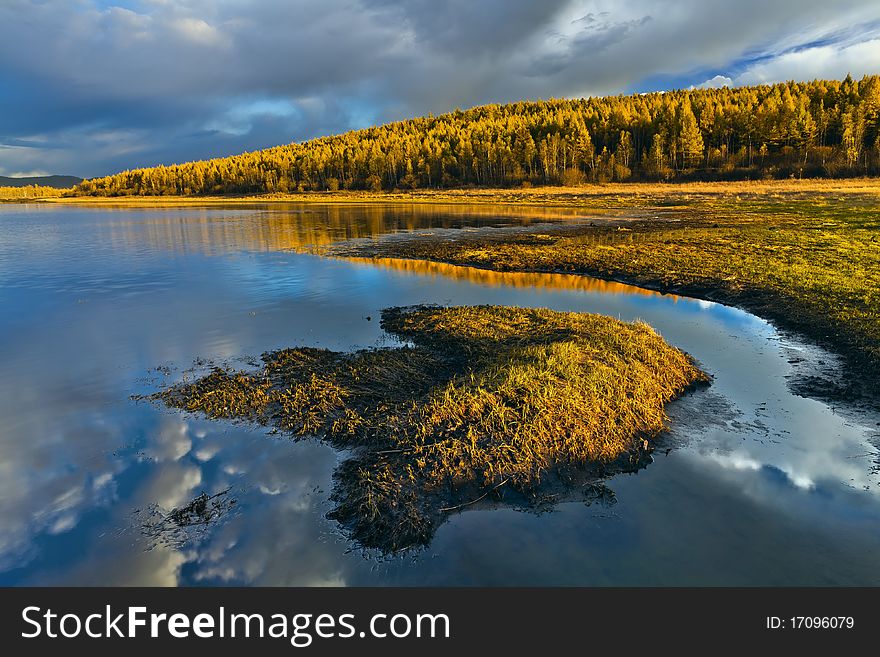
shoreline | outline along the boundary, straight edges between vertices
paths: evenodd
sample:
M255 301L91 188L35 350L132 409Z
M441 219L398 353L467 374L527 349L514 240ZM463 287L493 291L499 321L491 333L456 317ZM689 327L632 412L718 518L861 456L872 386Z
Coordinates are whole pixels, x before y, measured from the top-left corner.
M408 261L476 269L489 273L508 273L542 275L579 276L611 285L620 284L660 295L702 300L741 310L769 323L783 336L817 347L840 360L824 366L814 362L792 363L794 372L790 387L796 394L829 404L840 403L844 409L856 417L867 415L873 416L880 411L880 398L871 382L867 382L860 386L855 396L851 396L851 390L842 389L839 383L855 370L861 375L870 366L851 362L851 350L841 348L840 344L819 331L810 331L801 326L794 326L783 314L767 313L762 299L730 295L719 289L708 286L688 286L668 287L654 280L623 276L608 277L598 272L576 272L546 269L522 269L514 270L496 269L473 264L463 264L445 260L425 260L398 255L399 259ZM343 259L366 262L386 259L388 256L344 255L335 255ZM800 371L807 368L808 372Z
M331 256L369 258L401 258L477 268L488 271L578 275L630 285L665 294L678 294L739 308L773 324L782 333L802 338L840 357L843 376L811 374L791 383L797 393L828 402L843 402L859 410L880 410L877 388L880 362L880 311L876 235L880 214L874 207L848 207L846 198L841 209L824 198L758 201L722 200L718 207L707 207L703 199L676 207L645 207L623 223L620 218L584 225L532 226L499 234L463 235L450 239L415 234L363 244L336 244L325 251Z
M571 187L550 185L529 187L424 189L372 192L361 190L204 196L70 196L0 199L0 202L118 205L151 207L169 205L217 205L246 203L363 204L405 203L448 204L461 203L572 206L577 207L583 203L611 202L618 204L636 201L642 204L651 200L663 201L667 197L711 196L822 193L870 194L880 198L880 177L837 178L824 178L714 182L663 182L597 183Z
M876 338L880 330L879 309L870 307L878 286L866 289L860 314L850 322L831 317L828 310L840 302L857 303L827 283L813 296L828 296L826 305L811 299L795 278L780 283L764 276L774 263L784 270L790 263L771 252L759 252L770 239L787 236L775 249L798 251L801 265L815 270L830 269L866 258L862 272L868 277L877 269L870 258L877 237L866 238L880 223L880 178L727 182L651 183L615 183L575 187L541 187L504 189L415 190L410 192L336 192L208 197L66 197L27 201L102 207L197 207L290 204L343 205L397 205L474 206L482 212L501 207L560 208L598 219L595 225L580 225L560 214L550 226L525 226L512 235L456 237L452 245L437 237L421 238L414 234L364 245L338 244L318 249L318 253L369 258L393 257L475 267L486 271L573 274L623 283L666 294L681 294L737 307L768 321L783 332L802 337L842 357L845 371L840 383L812 376L803 391L808 397L880 408L875 375L880 353ZM749 272L733 270L734 283L711 268L722 266L706 259L707 270L680 274L676 258L652 267L632 264L639 257L649 257L665 249L670 240L657 240L666 231L673 242L703 231L704 246L715 247L715 233L728 240L742 240L729 249L734 256L741 247L754 247L759 254L748 264L758 268ZM631 257L618 239L613 259L594 258L578 263L557 249L558 262L544 252L556 241L568 240L573 249L582 248L577 238L599 232L606 237L616 228L624 238L653 240L645 250L633 243ZM832 240L826 244L796 243L820 231ZM826 249L850 248L842 255L820 260ZM840 287L857 285L842 268ZM536 235L550 238L539 244L523 244ZM500 251L521 249L523 257L509 257ZM529 261L527 255L544 259ZM859 241L846 241L855 234ZM684 245L693 249L699 242Z

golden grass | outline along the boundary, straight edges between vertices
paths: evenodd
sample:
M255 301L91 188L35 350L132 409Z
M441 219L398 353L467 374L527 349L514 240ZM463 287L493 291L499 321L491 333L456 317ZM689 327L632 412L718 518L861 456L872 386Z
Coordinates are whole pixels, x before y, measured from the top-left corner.
M156 395L166 404L218 418L242 417L298 435L318 434L336 446L357 450L337 471L336 508L332 515L363 545L391 551L427 543L448 510L503 486L522 492L535 489L548 474L563 468L627 463L642 456L665 424L664 405L695 383L708 380L686 354L670 346L646 324L625 322L599 315L492 306L392 308L383 312L382 325L387 331L409 342L409 346L344 353L300 347L264 355L265 368L254 374L216 370L195 382L181 384Z
M210 196L178 196L70 197L47 199L52 202L114 206L166 206L259 203L382 204L390 203L505 204L554 206L573 206L587 208L633 207L672 198L691 199L705 197L755 196L821 194L864 194L880 197L880 178L829 179L816 178L811 179L766 180L714 182L661 183L649 182L586 184L577 186L538 186L527 188L504 188L426 189L380 192L342 190L338 191Z
M728 183L676 185L666 195L643 198L632 196L607 201L618 207L639 209L628 221L617 220L542 234L502 233L461 235L454 241L427 238L389 241L331 251L337 255L378 258L411 258L500 271L579 273L631 283L647 288L715 300L743 307L786 328L800 332L842 355L850 369L836 385L806 390L814 395L876 403L880 353L880 188L871 181L848 180L759 183Z

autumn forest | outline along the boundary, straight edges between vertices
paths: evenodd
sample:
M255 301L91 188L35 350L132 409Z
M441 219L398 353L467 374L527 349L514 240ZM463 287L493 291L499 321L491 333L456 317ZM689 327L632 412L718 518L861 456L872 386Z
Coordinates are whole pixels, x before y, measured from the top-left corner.
M186 195L291 192L347 189L382 190L476 186L498 187L619 181L716 180L804 177L841 177L880 174L880 76L866 76L860 80L793 82L751 87L682 90L669 92L568 100L529 101L490 105L409 120L218 159L134 170L82 182L73 192L82 195Z

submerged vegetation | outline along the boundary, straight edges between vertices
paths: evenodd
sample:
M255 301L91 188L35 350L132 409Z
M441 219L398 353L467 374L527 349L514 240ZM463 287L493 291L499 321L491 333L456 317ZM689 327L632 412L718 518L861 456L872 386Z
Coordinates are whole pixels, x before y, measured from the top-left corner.
M694 384L708 380L686 354L668 345L648 326L598 315L491 306L442 308L424 306L384 310L382 328L406 342L403 346L343 353L311 348L292 348L265 354L261 371L239 372L217 369L193 382L183 382L154 396L169 405L216 418L238 418L259 422L296 436L317 435L350 453L336 471L335 508L331 515L363 546L391 552L427 543L440 523L451 512L492 495L510 494L526 501L548 480L564 481L589 471L594 477L643 464L665 422L664 405Z
M638 196L610 193L600 197L580 198L586 207L603 207L633 211L629 219L608 219L541 234L498 231L458 236L455 240L428 238L380 242L335 250L340 255L411 258L506 271L579 273L624 281L666 292L676 292L736 305L813 338L846 358L847 373L837 381L810 381L810 392L840 399L876 399L880 356L880 215L877 185L851 191L846 186L801 190L796 184L750 194L748 185L674 186L653 192L643 189Z
M75 194L103 196L132 195L196 195L351 190L381 190L475 186L491 187L633 180L781 178L811 176L831 177L876 174L880 169L880 76L867 76L860 80L820 80L734 88L682 90L662 93L490 105L414 119L218 159L127 171L111 176L85 181L75 188Z
M133 514L141 533L147 540L147 548L166 547L181 548L194 542L203 536L212 528L223 522L236 508L237 500L229 495L231 488L226 489L212 495L203 492L184 505L167 511L157 504L151 504Z

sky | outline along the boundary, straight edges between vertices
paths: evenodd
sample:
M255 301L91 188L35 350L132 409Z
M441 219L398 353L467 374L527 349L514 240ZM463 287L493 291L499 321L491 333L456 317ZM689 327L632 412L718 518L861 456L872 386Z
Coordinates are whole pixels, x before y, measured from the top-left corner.
M555 97L578 97L699 87L880 74L880 2L869 0L323 0L0 0L0 175L70 174L89 178L131 168L227 155L406 118L488 103Z

